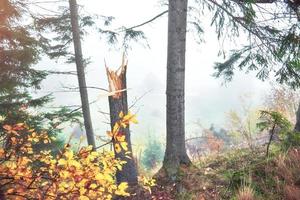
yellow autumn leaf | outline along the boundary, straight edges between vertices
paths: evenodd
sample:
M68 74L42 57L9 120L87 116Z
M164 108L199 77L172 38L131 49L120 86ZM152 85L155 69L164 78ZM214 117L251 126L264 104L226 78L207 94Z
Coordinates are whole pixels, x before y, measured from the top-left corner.
M130 123L131 122L135 124L139 123L138 122L135 116L135 115L130 119Z
M18 165L21 166L25 166L30 162L32 161L26 157L21 157L18 162Z
M124 117L124 114L122 110L119 114L119 117L122 118Z
M86 196L81 196L80 195L79 200L91 200Z
M126 151L128 151L128 146L127 142L120 142L121 147Z
M27 151L28 154L33 154L33 149L32 148L28 148Z
M128 183L127 182L123 182L119 184L117 189L115 193L115 194L125 196L129 196L131 195L127 192L126 191L127 187L128 189Z
M116 153L120 153L121 152L121 148L120 144L116 143L118 144L115 144L114 146Z
M120 128L119 124L117 123L116 123L113 128L113 132L112 130L113 134L112 132L113 135L117 133Z
M65 179L69 177L70 175L71 174L67 171L62 171L59 173L60 177L61 177Z
M87 189L83 188L85 187L80 187L79 191L80 193L80 195L82 195L86 193Z
M64 153L65 157L69 160L73 159L74 153L73 155L73 151L69 150L70 151L67 151Z
M65 191L65 190L70 188L71 186L68 182L64 181L59 184L59 188L60 190Z
M59 159L58 161L58 165L66 165L67 163L65 159Z
M73 166L78 169L81 168L81 164L77 161L75 160L71 160L68 162L69 166Z
M85 149L88 151L92 151L93 147L94 146L90 145Z
M122 136L116 136L116 140L120 142L124 142L125 140L125 135L120 135Z
M123 117L123 121L126 121L131 122L137 124L138 122L136 118L136 115L135 115L131 113L129 111L127 115Z
M116 165L117 169L121 171L122 169L122 165L120 164L118 164Z
M99 173L97 175L96 173L95 179L99 181L105 180L104 179L104 178L103 174Z
M50 163L52 165L54 165L58 162L56 160L52 159L51 158Z
M93 183L93 184L90 185L91 190L92 189L94 189L98 186L97 185Z

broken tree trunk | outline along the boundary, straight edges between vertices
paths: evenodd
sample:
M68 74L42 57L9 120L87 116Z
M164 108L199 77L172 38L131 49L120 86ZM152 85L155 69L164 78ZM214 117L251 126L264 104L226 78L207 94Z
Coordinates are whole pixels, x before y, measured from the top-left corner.
M121 117L120 115L121 111L124 115L128 115L128 108L126 86L126 78L127 62L125 63L123 55L123 59L121 67L115 71L111 70L106 67L107 74L109 85L109 89L112 94L109 98L109 104L111 125L111 129L113 133L114 125L119 122ZM125 135L125 141L127 144L127 151L122 148L118 143L115 138L112 138L113 145L116 158L127 162L123 165L122 170L118 170L116 175L117 183L126 182L130 185L137 185L137 170L136 165L133 158L131 142L129 125L125 128L121 126L118 132L119 137ZM119 151L116 147L116 144L120 148Z

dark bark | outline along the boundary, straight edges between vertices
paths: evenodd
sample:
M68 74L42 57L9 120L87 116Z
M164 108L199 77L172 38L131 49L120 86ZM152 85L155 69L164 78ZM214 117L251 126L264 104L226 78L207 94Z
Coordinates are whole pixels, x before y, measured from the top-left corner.
M167 128L166 149L163 164L163 168L167 174L166 174L169 178L173 179L175 175L176 175L181 164L189 165L191 162L186 152L185 141L185 73L185 61L186 39L187 13L187 0L169 0L168 32L167 67L167 88L166 92L167 98L167 111L166 115L167 121Z
M129 154L126 154L123 148L120 153L115 151L115 158L122 160L127 162L123 165L122 170L118 170L116 175L117 183L126 182L132 186L137 185L137 170L136 165L133 158L131 141L130 136L129 124L126 128L120 128L119 134L125 135L125 141L128 146L128 150ZM128 112L127 94L126 90L124 91L115 93L115 95L109 97L110 121L111 119L111 129L112 131L114 126L120 119L119 115L122 111L125 116ZM118 71L111 71L107 68L108 81L109 79L110 92L126 89L126 77L127 65L123 63L120 69L120 74L118 74ZM112 141L114 146L118 142L113 139Z
M270 132L270 135L269 142L267 143L267 147L266 156L270 155L269 154L269 150L271 143L273 139L273 137L275 133L275 131L276 125L274 124Z
M294 131L299 132L300 132L300 102L296 113L296 123L294 129Z
M94 134L91 120L89 104L88 95L86 84L84 68L82 52L80 37L80 33L78 19L78 6L76 0L69 0L70 11L71 17L71 21L73 38L75 57L79 87L79 88L81 99L83 116L85 129L87 137L88 144L93 146L94 150L95 149L95 145Z

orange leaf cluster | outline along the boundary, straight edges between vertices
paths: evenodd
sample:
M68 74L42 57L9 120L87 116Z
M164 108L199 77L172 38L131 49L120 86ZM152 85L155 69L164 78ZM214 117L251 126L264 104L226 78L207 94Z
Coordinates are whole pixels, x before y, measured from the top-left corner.
M121 111L119 115L120 120L116 123L115 124L112 131L108 131L107 134L115 141L114 148L116 153L120 153L122 150L123 149L126 153L128 150L128 145L126 141L126 137L122 131L120 130L123 128L127 128L130 123L134 123L136 124L138 123L136 117L136 115L129 112L126 115Z

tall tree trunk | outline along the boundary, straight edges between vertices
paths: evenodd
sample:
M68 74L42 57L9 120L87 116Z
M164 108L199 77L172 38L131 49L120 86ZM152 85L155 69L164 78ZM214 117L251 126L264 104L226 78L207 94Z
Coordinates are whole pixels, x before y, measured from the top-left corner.
M300 132L300 101L299 104L296 114L296 123L294 129L294 131Z
M163 168L169 178L173 178L176 175L181 164L189 165L191 162L186 152L185 141L185 61L186 39L187 13L187 0L169 0L168 32L167 67L167 88L166 92L167 98L167 111L166 115L167 121L167 128L166 149L163 164Z
M80 34L78 18L78 6L76 0L69 0L70 12L71 16L71 20L73 39L75 56L75 60L77 69L77 73L81 100L83 116L84 120L84 124L87 137L88 144L93 146L94 150L95 149L95 145L94 134L91 120L89 104L87 88L86 86L85 73L83 61L82 51L80 38Z
M120 122L120 117L119 115L122 111L124 115L128 115L128 107L126 87L127 87L126 78L127 64L124 63L124 56L123 61L121 67L117 71L113 71L106 68L109 84L110 91L115 94L109 97L110 118L111 122L111 127L112 133L116 123ZM119 144L121 144L113 138L113 142L115 154L116 158L127 162L123 165L122 170L118 170L116 175L117 183L126 182L132 186L137 185L138 182L137 177L137 168L133 158L131 141L130 136L129 124L125 129L122 125L118 131L117 135L121 136L125 135L125 141L127 144L127 150L123 149ZM118 152L115 145L117 145L121 148Z

